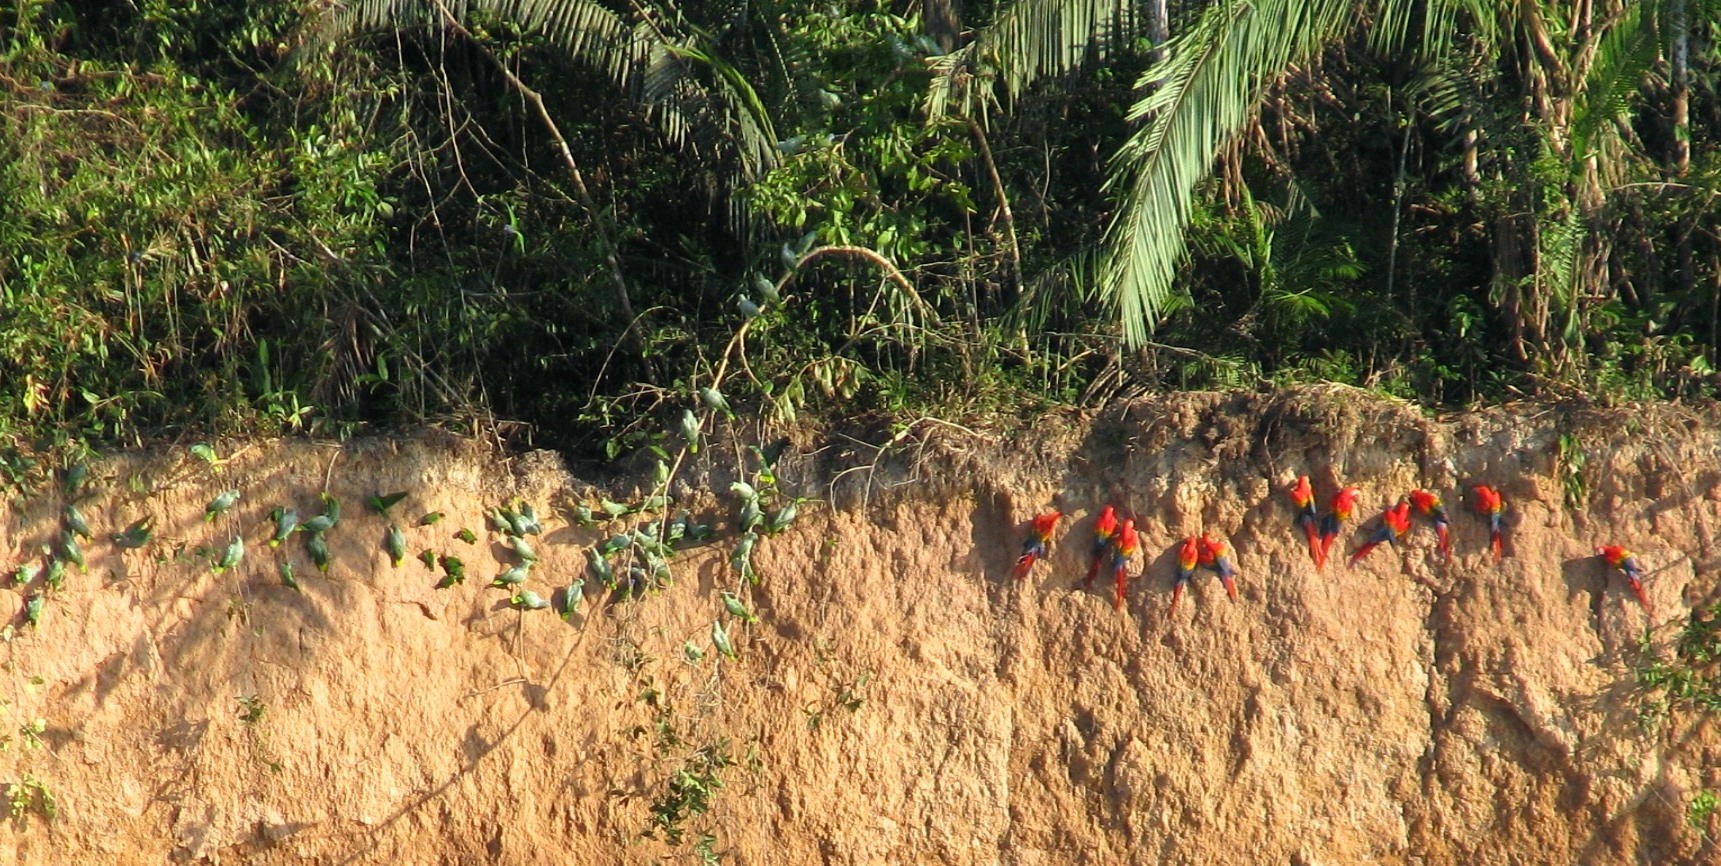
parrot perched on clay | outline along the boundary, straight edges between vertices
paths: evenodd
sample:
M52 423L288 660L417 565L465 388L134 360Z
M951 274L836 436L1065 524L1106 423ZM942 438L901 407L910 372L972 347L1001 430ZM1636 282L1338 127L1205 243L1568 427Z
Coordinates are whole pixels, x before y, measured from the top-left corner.
M1496 564L1503 559L1503 515L1505 508L1502 496L1498 490L1486 484L1478 484L1473 488L1474 498L1473 505L1478 514L1488 519L1490 528L1490 542Z
M1311 556L1318 569L1324 565L1320 540L1319 521L1313 490L1307 475L1300 475L1295 484L1289 491L1293 503L1297 510L1296 521L1305 531Z
M1140 547L1134 518L1126 518L1119 529L1113 556L1113 565L1115 585L1114 598L1114 609L1121 610L1123 606L1128 564L1131 557L1135 555Z
M1401 498L1396 505L1390 507L1383 512L1380 524L1365 543L1354 552L1349 561L1349 567L1354 568L1357 563L1381 543L1397 544L1409 529L1411 504L1409 500Z
M1179 549L1177 565L1177 578L1174 587L1170 609L1170 613L1174 614L1182 593L1194 576L1200 560L1200 543L1198 537L1190 536L1184 540Z
M1091 587L1093 581L1111 553L1113 543L1118 531L1119 524L1114 507L1108 504L1103 509L1094 526L1094 540L1091 555L1090 567L1084 580L1084 586Z
M1607 545L1595 547L1595 553L1611 566L1622 571L1635 595L1646 611L1650 610L1650 604L1643 586L1644 569L1633 553L1624 547L1617 545Z
M1437 535L1440 555L1447 559L1451 558L1449 519L1438 496L1430 491L1416 489L1409 494L1410 500L1417 512L1429 518Z
M1022 552L1011 573L1012 578L1017 579L1025 577L1036 561L1047 556L1050 540L1057 521L1063 514L1055 509L1035 517L1032 522L1028 537L1024 543Z
M1323 568L1330 555L1330 548L1338 536L1343 523L1350 519L1361 491L1356 486L1347 486L1338 491L1332 501L1332 510L1321 518L1319 529L1321 549L1318 567Z
M1230 599L1235 602L1237 598L1237 591L1235 581L1238 572L1232 560L1230 546L1225 540L1215 538L1204 532L1199 541L1199 564L1214 571L1224 586Z

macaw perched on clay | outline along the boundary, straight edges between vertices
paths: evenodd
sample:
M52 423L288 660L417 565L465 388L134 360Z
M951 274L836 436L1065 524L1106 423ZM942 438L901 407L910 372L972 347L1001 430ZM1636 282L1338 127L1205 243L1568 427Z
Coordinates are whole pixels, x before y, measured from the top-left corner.
M1319 570L1324 564L1321 549L1318 524L1319 522L1313 490L1307 475L1300 475L1289 492L1293 503L1297 510L1296 521L1305 531L1311 557Z
M1502 496L1499 491L1486 484L1478 484L1473 489L1474 498L1473 505L1478 514L1488 519L1490 528L1490 542L1496 564L1503 559L1503 513L1505 508Z
M1012 571L1012 578L1019 579L1027 575L1035 562L1048 554L1048 547L1056 524L1062 513L1055 509L1035 517L1032 521L1028 538L1024 541L1023 550Z
M1396 545L1409 530L1411 505L1409 500L1401 498L1396 505L1388 508L1383 512L1380 525L1363 545L1352 554L1348 566L1352 568L1382 542Z
M1235 602L1237 598L1237 591L1235 581L1238 572L1231 558L1230 546L1224 540L1215 538L1204 532L1199 541L1199 564L1212 570L1216 573L1224 586L1230 599Z
M1451 556L1450 545L1449 518L1438 495L1426 490L1416 489L1409 494L1410 500L1416 511L1430 519L1439 541L1439 551L1442 556L1449 560Z
M1332 510L1321 518L1320 527L1320 538L1321 550L1318 567L1324 569L1324 564L1330 556L1330 548L1338 536L1343 523L1350 519L1361 491L1356 486L1347 486L1338 491L1332 501Z
M1091 555L1090 567L1084 580L1084 587L1090 587L1102 566L1106 563L1112 550L1113 541L1118 533L1119 524L1114 507L1108 504L1103 509L1094 526L1094 540Z
M1620 545L1607 545L1595 547L1595 553L1611 566L1622 571L1635 595L1646 611L1650 610L1650 604L1643 586L1644 570L1632 552Z
M1115 584L1114 601L1114 609L1121 610L1123 606L1129 559L1135 555L1139 549L1139 541L1133 518L1126 518L1119 529L1113 556L1113 564Z
M1177 565L1177 576L1170 607L1170 613L1174 614L1182 593L1194 576L1200 560L1200 542L1196 536L1188 536L1183 542L1179 550Z

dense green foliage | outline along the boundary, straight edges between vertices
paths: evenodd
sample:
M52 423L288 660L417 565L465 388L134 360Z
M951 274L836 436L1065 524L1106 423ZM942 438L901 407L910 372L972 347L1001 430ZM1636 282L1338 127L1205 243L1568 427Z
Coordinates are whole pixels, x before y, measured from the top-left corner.
M534 1L83 4L3 0L0 24L0 447L129 441L185 431L290 430L487 419L499 433L611 456L661 441L703 385L776 419L823 413L946 416L1102 399L1127 389L1337 380L1449 405L1535 393L1629 398L1713 393L1721 291L1721 98L1711 2L1599 3L1589 19L1550 3L1172 4L1163 61L1150 42L1156 21L1114 3L1026 0L1016 4ZM1169 262L1170 284L1136 283Z

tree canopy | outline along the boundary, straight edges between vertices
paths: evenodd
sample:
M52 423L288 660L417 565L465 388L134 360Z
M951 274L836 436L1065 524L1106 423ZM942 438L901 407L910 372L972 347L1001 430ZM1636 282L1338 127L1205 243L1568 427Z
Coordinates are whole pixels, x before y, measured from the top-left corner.
M146 3L0 3L0 449L240 430L342 432L363 425L484 422L501 435L611 458L660 441L704 387L762 419L1010 413L1149 390L1338 380L1444 406L1534 395L1601 400L1713 395L1721 301L1716 0L1119 3L1112 0L723 2L572 0L359 0L345 5Z

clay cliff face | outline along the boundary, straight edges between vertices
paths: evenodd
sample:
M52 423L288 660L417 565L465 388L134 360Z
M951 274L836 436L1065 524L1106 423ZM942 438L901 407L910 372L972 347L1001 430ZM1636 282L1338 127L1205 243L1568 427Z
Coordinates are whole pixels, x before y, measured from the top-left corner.
M0 781L37 780L56 801L50 821L33 795L0 843L9 863L696 863L703 855L735 863L1455 864L1710 863L1721 854L1684 820L1692 795L1721 785L1716 736L1694 715L1641 725L1644 629L1657 653L1691 608L1716 596L1711 531L1721 510L1721 441L1707 419L1670 406L1637 413L1496 412L1439 420L1353 392L1333 390L1266 397L1187 396L1119 407L1095 419L1042 424L1040 433L912 436L857 473L856 455L802 448L782 461L782 486L812 498L793 527L756 545L757 586L731 569L734 462L713 456L681 493L720 533L673 560L673 584L637 602L611 603L593 584L578 614L515 610L488 582L515 559L482 513L524 499L546 516L529 587L546 597L586 569L586 549L641 518L586 529L570 522L565 507L600 500L547 454L508 459L444 439L238 445L219 471L178 452L97 462L84 512L97 534L32 628L17 621L0 677L9 747L0 757ZM1362 486L1364 519L1413 486L1442 490L1454 518L1455 560L1439 562L1426 524L1351 569L1314 570L1283 491L1299 471L1312 475L1323 501L1341 480ZM1141 516L1146 557L1123 612L1113 611L1108 587L1079 588L1094 515L1108 501ZM1235 603L1205 574L1168 616L1175 542L1205 528L1230 537L1243 576ZM58 534L64 495L47 487L0 510L0 568L35 562ZM344 504L326 576L311 567L300 536L269 549L269 508L289 503L309 517L325 488ZM1483 524L1461 507L1459 484L1496 484L1510 501L1506 562L1493 565ZM1066 511L1049 559L1019 583L1007 577L1029 517L1056 502ZM1652 618L1591 553L1606 541L1630 545L1648 566ZM389 521L364 509L368 495L407 490L392 516L409 539L409 559L394 569L380 546ZM427 548L463 559L469 578L451 589L413 556ZM152 514L157 534L142 550L119 550L105 536ZM238 532L248 553L238 568L216 575L209 560ZM205 523L204 504L229 487L244 495L228 515ZM759 622L725 613L721 591L734 589ZM712 621L722 621L738 656L726 659L712 642ZM292 558L302 592L280 586L281 559ZM38 748L16 729L43 719ZM642 495L624 484L601 492L619 501ZM41 580L7 594L19 608Z

